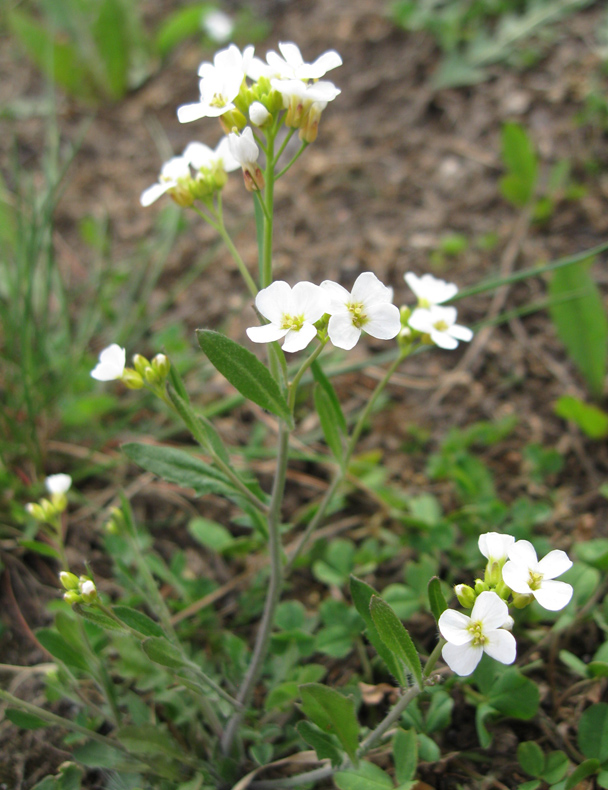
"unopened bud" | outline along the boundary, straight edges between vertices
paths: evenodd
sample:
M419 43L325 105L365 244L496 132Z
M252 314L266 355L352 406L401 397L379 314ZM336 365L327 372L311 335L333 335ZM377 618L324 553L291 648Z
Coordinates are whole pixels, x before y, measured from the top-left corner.
M475 582L474 589L476 596L480 595L482 591L483 592L488 590L488 587L483 579L476 579Z
M62 571L59 575L60 582L65 590L77 590L79 587L79 581L78 577L74 574L66 571Z
M225 113L219 117L219 120L223 130L226 135L230 134L234 129L235 127L240 131L244 129L247 125L247 120L243 114L236 108Z
M534 599L534 596L530 594L515 594L513 597L512 603L515 608L522 609L532 603Z
M400 307L400 319L402 327L407 327L412 311L410 307L404 305Z
M69 590L64 593L63 598L68 604L72 605L81 602L82 600L80 593L75 590Z
M454 587L454 591L459 602L464 608L472 608L476 599L475 591L469 585L459 584Z
M133 365L136 371L142 376L143 376L145 368L151 364L143 355L139 354L135 354L133 357Z
M263 127L272 117L267 108L260 102L256 100L249 108L249 116L252 124L259 127Z
M57 513L55 507L52 502L44 498L40 500L40 506L42 510L43 514L43 521L52 521L55 517Z
M135 370L130 368L126 368L123 373L121 379L127 388L136 390L144 387L144 381L141 374Z
M93 581L86 577L81 576L79 584L80 592L85 602L90 603L97 598L97 592L96 587Z
M165 380L168 375L170 370L170 364L169 360L166 355L162 354L157 354L153 359L151 363L152 368L157 374L161 380Z
M245 188L250 192L259 192L265 187L265 181L261 170L256 164L252 164L245 168L244 167L243 172Z
M37 503L28 503L25 507L27 512L33 517L37 520L42 522L46 521L45 514L43 508Z
M158 385L160 383L160 379L156 371L150 366L145 368L143 376L146 383L152 386Z
M56 513L60 513L66 510L68 503L67 498L65 494L51 494L51 501Z

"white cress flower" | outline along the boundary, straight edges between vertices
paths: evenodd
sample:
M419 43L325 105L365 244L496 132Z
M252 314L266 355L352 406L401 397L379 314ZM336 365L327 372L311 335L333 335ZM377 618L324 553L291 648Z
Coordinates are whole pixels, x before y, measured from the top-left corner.
M386 286L371 272L364 272L357 277L351 293L337 283L327 280L321 283L321 287L329 296L331 300L329 312L331 317L328 326L328 334L334 346L347 350L352 349L358 341L362 330L378 339L391 339L397 336L401 328L399 309L392 302L392 289Z
M220 51L214 56L213 64L205 62L200 65L198 74L201 78L199 85L200 93L200 98L199 102L180 106L177 111L178 119L182 124L205 117L219 117L230 111L235 109L234 100L238 95L253 55L254 50L253 46L248 46L242 54L236 45L231 44L228 48Z
M253 132L250 127L246 127L241 134L233 132L228 137L228 143L230 152L235 161L242 167L245 184L247 190L252 192L261 190L264 186L264 177L257 163L259 154L259 150L253 136Z
M404 274L404 278L407 284L418 298L418 306L427 308L433 305L439 305L453 298L458 293L458 288L455 284L436 278L432 275L427 273L420 277L411 272Z
M526 540L518 540L509 550L508 554L509 560L503 567L502 574L504 583L515 593L523 595L532 595L542 607L551 611L557 611L565 607L569 602L574 591L570 584L553 580L572 567L572 562L564 551L554 550L548 553L542 560L538 561L536 552L532 544Z
M509 615L507 605L495 592L484 591L477 597L470 617L453 609L446 609L440 617L438 623L441 634L447 641L442 650L442 656L450 668L459 675L464 676L470 675L476 668L484 652L501 663L510 664L514 662L516 655L516 642L512 634L506 628L512 627L512 619Z
M507 560L510 547L515 543L515 538L510 535L493 532L488 532L479 536L478 544L480 552L490 561L499 562Z
M222 137L215 150L200 142L190 142L181 156L196 170L211 169L220 167L227 172L231 172L235 170L240 166L239 162L235 160L230 151L229 141L226 137Z
M282 95L284 107L287 111L285 118L285 123L288 127L299 128L299 138L308 143L314 142L317 136L319 123L321 114L329 102L336 98L342 92L332 83L327 80L309 84L297 79L282 80L278 79L271 79L271 86Z
M70 475L61 473L46 477L45 482L45 486L49 494L62 495L66 494L70 488L72 483L72 479Z
M117 344L112 344L101 352L99 356L99 361L97 365L91 372L91 376L99 381L109 381L119 379L122 377L125 368L126 356L126 350Z
M311 64L305 63L297 45L290 42L283 42L278 45L281 55L272 50L267 53L267 64L256 58L251 62L248 75L257 80L262 76L269 78L306 80L317 80L324 76L327 72L343 64L339 54L333 50L327 51Z
M469 328L456 324L457 310L450 306L446 307L432 305L428 308L416 308L410 317L408 322L410 327L422 333L430 335L431 341L441 348L451 350L456 349L459 341L470 341L474 334Z
M261 326L251 327L246 330L251 341L258 343L272 342L284 338L283 351L294 352L304 349L318 333L314 324L330 309L330 298L321 287L308 282L299 282L292 289L285 281L276 281L257 294L255 301L256 309L271 323Z
M191 178L189 163L187 159L183 156L176 156L164 163L161 169L158 183L155 184L146 189L141 195L140 200L141 205L145 207L149 206L165 193L172 191L178 203L179 197L178 193L181 179L182 180Z
M234 23L228 15L218 9L204 14L202 25L209 38L218 43L224 43L230 38L234 29Z

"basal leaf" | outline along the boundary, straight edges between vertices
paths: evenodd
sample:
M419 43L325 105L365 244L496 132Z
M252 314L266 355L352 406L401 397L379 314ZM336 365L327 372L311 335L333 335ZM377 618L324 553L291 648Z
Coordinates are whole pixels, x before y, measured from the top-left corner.
M399 785L403 784L413 779L416 773L418 761L418 752L416 732L414 729L405 730L398 728L393 739L393 755L395 766L395 778Z
M73 647L58 633L50 629L39 629L36 633L36 638L44 648L55 658L70 667L78 669L86 672L89 668L88 662L82 653Z
M364 761L357 768L338 772L334 777L334 782L340 790L392 790L393 783L389 775L379 767L372 763Z
M573 396L561 396L555 404L554 411L557 415L565 419L574 422L590 439L600 439L608 437L608 413L593 404L589 404Z
M316 683L310 683L299 686L302 699L302 711L322 730L336 735L350 758L355 760L358 743L359 726L355 712L354 702L352 698L344 696L332 688Z
M601 702L590 706L585 710L580 719L578 729L578 744L581 751L587 758L595 758L603 763L608 759L608 704Z
M314 749L319 760L330 759L333 766L336 767L342 762L343 754L337 746L333 738L325 733L318 727L314 724L308 721L301 721L296 726L297 731L306 743Z
M7 708L4 713L6 718L16 726L22 729L37 729L50 726L47 722L32 714L15 708Z

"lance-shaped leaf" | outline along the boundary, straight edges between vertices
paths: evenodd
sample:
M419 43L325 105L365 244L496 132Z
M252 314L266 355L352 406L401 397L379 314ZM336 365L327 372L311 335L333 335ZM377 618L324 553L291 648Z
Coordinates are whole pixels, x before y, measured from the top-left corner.
M199 344L215 368L244 396L262 408L281 418L290 427L294 427L291 411L277 383L268 370L252 352L220 333L210 330L197 330Z
M180 669L187 668L187 663L182 657L180 651L165 639L158 637L149 637L141 643L142 649L152 661L166 667L173 669Z
M417 651L409 634L391 607L375 594L370 600L370 613L379 635L386 646L416 680L420 689L424 687L421 664Z
M376 589L351 574L350 581L350 589L353 602L359 614L366 623L366 636L391 673L395 678L403 689L407 684L406 676L401 664L383 642L378 633L370 612L370 604L372 596L377 595Z
M36 638L46 651L58 660L70 667L85 671L89 671L89 664L84 654L71 645L58 633L51 629L39 629L36 633Z
M117 605L112 608L113 613L124 623L130 628L147 637L163 637L164 633L162 628L159 624L143 613L126 606Z
M343 441L343 435L339 428L339 422L337 421L332 401L325 390L317 383L314 389L314 402L326 443L337 461L341 463L343 459L345 449Z
M428 595L430 607L435 620L438 621L440 616L448 607L448 605L442 590L440 581L438 577L435 576L430 579L428 586Z
M359 726L355 712L354 700L350 697L346 697L329 687L316 683L310 683L299 686L302 699L302 711L322 730L336 735L351 760L356 760L356 753L358 742Z
M324 391L331 402L331 407L338 430L345 437L348 432L347 424L336 392L330 380L326 375L318 361L314 361L311 366L311 371L316 382Z
M324 733L321 729L311 722L305 720L298 723L296 727L299 734L307 744L311 746L315 751L319 760L330 759L334 767L341 765L343 755L332 736Z

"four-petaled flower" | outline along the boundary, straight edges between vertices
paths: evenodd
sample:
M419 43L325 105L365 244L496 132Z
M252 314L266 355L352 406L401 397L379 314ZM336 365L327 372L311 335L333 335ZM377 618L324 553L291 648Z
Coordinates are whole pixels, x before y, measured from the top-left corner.
M455 284L436 278L432 275L427 273L419 277L411 271L403 275L406 282L418 299L418 306L422 308L428 308L432 305L439 305L453 298L458 293L458 288Z
M441 348L451 350L457 348L459 341L470 341L473 336L472 329L456 324L457 310L450 306L446 307L432 305L428 308L416 308L410 317L408 323L411 328L430 336L431 341Z
M327 280L321 283L321 287L329 295L331 302L329 310L330 316L328 327L328 334L334 346L347 350L352 349L358 341L362 330L377 339L391 339L397 336L401 327L399 310L392 302L392 289L386 286L371 272L364 272L357 277L351 293L337 283Z
M330 298L321 287L308 282L299 282L292 289L285 281L276 281L257 294L255 301L256 309L271 323L261 326L251 327L246 330L251 341L258 343L272 342L284 338L283 349L288 352L295 352L304 349L318 333L314 324L330 309Z
M62 495L66 494L70 488L72 483L72 479L70 475L62 473L59 473L46 477L45 482L45 486L49 494Z
M187 145L182 156L195 170L212 169L220 166L227 172L231 172L239 168L240 163L235 160L230 151L229 141L226 137L222 137L215 150L204 144L199 142L192 142Z
M279 79L271 79L271 86L282 95L284 107L287 111L285 118L285 123L288 127L299 128L299 138L308 143L314 142L317 136L319 123L321 114L329 102L336 98L342 92L333 83L326 81L321 81L308 84L302 80L294 79L283 80Z
M213 64L204 61L199 68L199 75L201 79L199 84L200 94L199 102L180 106L177 111L178 119L181 123L197 120L203 117L219 117L231 110L235 109L234 99L238 96L240 89L253 57L254 47L249 45L242 54L236 45L231 44L228 48L220 51L214 56Z
M516 642L512 634L506 629L512 627L512 619L509 615L507 605L495 592L484 591L476 599L470 617L453 609L447 609L441 615L438 622L440 632L446 642L442 649L442 656L450 668L459 675L464 676L470 675L476 668L484 652L501 663L510 664L514 662L516 655Z
M479 550L489 561L498 562L502 562L508 558L508 552L510 548L515 542L515 538L510 535L493 532L488 532L479 536L478 542Z
M252 59L247 75L256 80L263 76L269 78L308 80L317 80L324 76L327 72L343 64L339 54L333 50L327 51L311 64L305 63L297 45L290 42L282 42L278 45L281 55L273 51L269 51L266 58L267 65L257 58Z
M564 551L554 550L548 553L542 560L538 561L536 552L532 544L526 540L518 540L509 550L508 555L509 559L502 569L503 581L513 592L522 595L532 595L542 607L551 611L557 611L565 607L569 603L574 590L570 584L553 580L572 567L572 562Z
M191 178L189 163L187 157L183 156L174 157L163 164L160 174L158 183L154 184L148 188L141 194L140 201L141 205L145 207L149 206L164 194L172 190L177 190L182 180Z
M99 356L99 361L95 368L91 371L91 376L97 380L102 381L108 381L120 379L124 373L126 358L126 350L117 344L112 344L101 352Z

